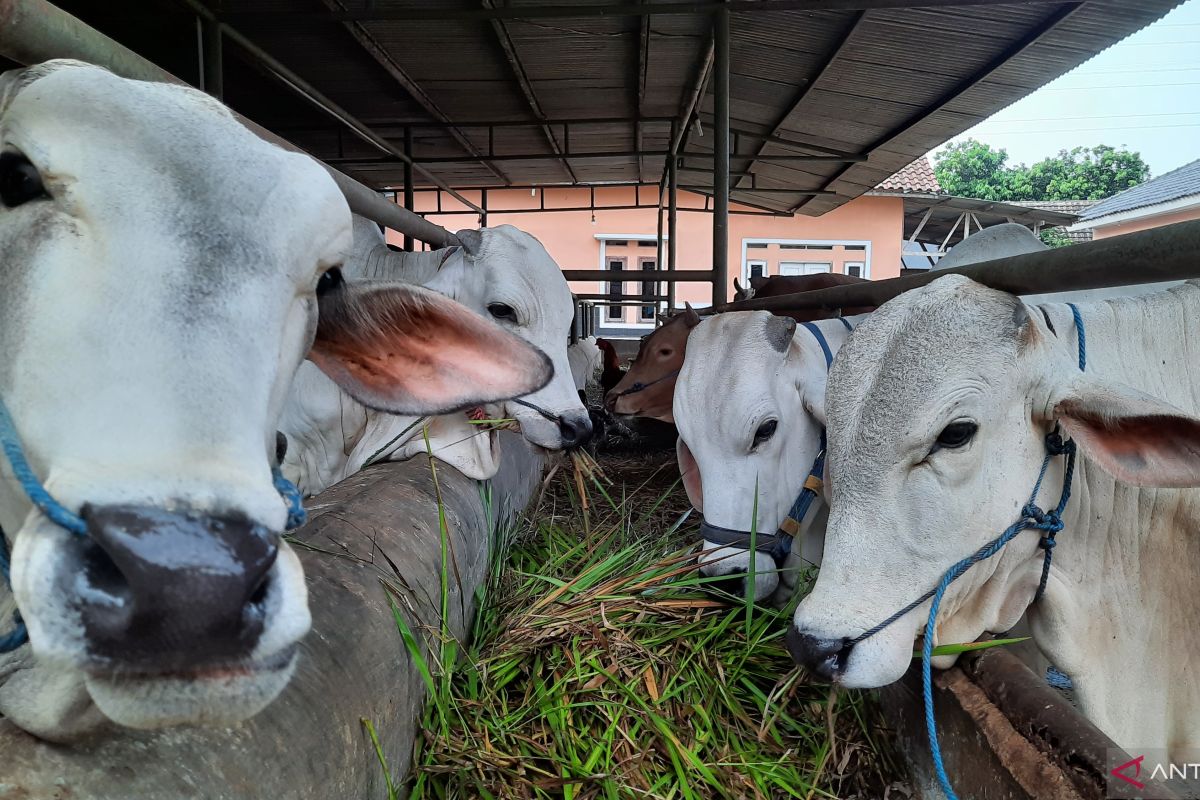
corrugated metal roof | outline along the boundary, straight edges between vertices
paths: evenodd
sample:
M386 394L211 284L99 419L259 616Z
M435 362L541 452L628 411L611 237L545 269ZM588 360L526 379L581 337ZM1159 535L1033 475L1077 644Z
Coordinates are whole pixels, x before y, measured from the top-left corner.
M1089 221L1110 215L1193 196L1200 196L1200 159L1190 163L1133 187L1092 205L1081 217L1081 221Z
M669 147L670 121L680 119L700 81L711 47L712 17L702 13L621 14L621 10L653 8L670 0L611 5L603 17L592 12L601 0L204 0L222 19L400 149L406 125L414 126L414 155L432 173L455 186L659 180ZM877 186L926 152L1162 16L1181 0L1059 2L1047 0L981 4L980 0L919 0L925 8L871 8L874 0L839 1L839 11L813 1L806 9L778 10L781 0L766 0L762 9L738 2L731 16L731 117L736 130L731 168L737 176L732 199L774 210L821 214ZM400 161L358 138L336 119L295 96L230 42L225 44L226 99L232 107L375 187L399 187L404 179ZM149 5L142 0L59 0L65 9L188 80L198 79L195 22L169 0ZM711 187L711 93L706 90L699 107L705 135L687 134L684 183ZM512 18L521 9L547 7L580 6L580 16ZM781 161L778 156L831 155L865 158L859 163ZM522 122L523 127L471 127L470 122ZM805 196L804 190L834 192L833 196Z

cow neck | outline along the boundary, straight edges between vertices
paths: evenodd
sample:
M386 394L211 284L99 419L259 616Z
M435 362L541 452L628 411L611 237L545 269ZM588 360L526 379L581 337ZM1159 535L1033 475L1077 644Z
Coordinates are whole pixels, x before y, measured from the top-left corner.
M1136 487L1120 483L1080 452L1072 499L1063 516L1064 524L1044 598L1029 609L1030 628L1038 647L1052 662L1074 678L1080 706L1117 742L1136 735L1138 746L1159 747L1134 727L1128 714L1111 714L1113 699L1126 695L1132 674L1142 686L1165 686L1179 676L1171 674L1172 665L1200 661L1200 641L1194 627L1200 616L1200 599L1180 565L1200 563L1200 492ZM1081 305L1087 324L1089 368L1104 379L1119 381L1194 413L1200 410L1200 375L1188 368L1184 343L1195 340L1196 328L1188 322L1200 318L1200 287L1185 286L1166 293ZM1066 355L1073 345L1062 329L1070 318L1066 305L1045 305L1057 331L1058 345ZM1200 695L1173 698L1179 714L1195 708ZM1143 708L1145 714L1169 717L1173 707ZM1164 342L1177 358L1147 358L1147 353L1164 352ZM1031 561L1023 578L1032 585L1036 568ZM1062 470L1058 465L1046 482L1053 486ZM1106 660L1103 671L1095 668L1097 657ZM1153 609L1154 621L1143 618L1146 609ZM1168 623L1189 620L1190 626Z

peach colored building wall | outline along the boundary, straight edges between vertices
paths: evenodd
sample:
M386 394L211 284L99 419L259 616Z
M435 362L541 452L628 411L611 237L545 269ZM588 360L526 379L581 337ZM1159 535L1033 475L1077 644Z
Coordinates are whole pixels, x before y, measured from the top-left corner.
M778 274L783 265L792 272L818 269L810 265L827 264L830 271L845 273L849 267L874 280L899 276L903 233L903 198L862 196L818 218L801 215L790 217L731 215L729 229L729 283L726 297L733 298L733 278L747 279L752 262L765 262L767 275ZM563 269L606 269L614 259L624 259L624 272L631 272L655 258L656 213L653 208L586 211L553 211L557 208L589 206L590 194L588 189L550 188L535 190L489 190L487 200L489 225L511 224L537 237ZM711 214L681 210L704 207L704 197L681 191L679 198L677 258L679 270L711 270ZM466 208L443 193L441 214L436 213L436 195L430 191L417 193L417 210L431 213L428 218L452 230L478 226L475 213L450 213ZM657 196L657 187L615 187L595 189L597 206L633 205L638 201L653 204ZM676 291L677 304L707 305L712 301L709 283L679 283ZM626 307L618 321L602 311L601 326L649 327L653 320L643 319L640 307ZM577 293L604 293L605 282L573 281L570 286ZM543 191L546 213L505 214L504 210L540 208ZM623 294L638 294L641 285L628 276ZM481 200L479 190L461 192L475 203Z
M1112 237L1186 221L1200 219L1200 201L1192 207L1169 213L1152 215L1101 226L1093 229L1093 239L1100 239Z

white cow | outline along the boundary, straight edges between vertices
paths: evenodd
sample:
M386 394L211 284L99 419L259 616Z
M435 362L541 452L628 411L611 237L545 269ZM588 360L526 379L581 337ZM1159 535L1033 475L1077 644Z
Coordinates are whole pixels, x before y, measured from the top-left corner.
M819 564L826 506L818 490L796 538L801 545L786 558L766 552L779 542L774 536L785 522L819 455L825 418L824 399L828 367L824 350L810 328L764 311L722 313L702 321L690 334L684 363L676 383L673 406L679 436L677 451L683 481L693 505L704 514L702 576L731 576L726 590L740 597L744 592L743 578L751 571L750 553L745 546L730 546L740 532L747 537L754 522L759 552L754 553L754 600L765 600L779 589L778 601L790 597L797 568L805 562ZM851 327L867 315L846 319L828 319L811 323L834 355L847 339Z
M596 374L603 364L603 353L597 344L596 336L585 337L568 346L567 357L575 387L578 392L583 392L589 384L595 384Z
M589 438L592 422L575 392L567 357L567 340L573 316L571 294L562 272L537 239L509 225L457 232L463 246L428 252L405 253L389 249L377 225L355 217L354 248L343 269L349 282L383 279L418 284L453 299L543 350L553 362L555 377L540 390L520 399L477 409L472 416L518 420L524 437L535 445L555 450L574 446ZM498 436L489 426L474 425L470 415L462 413L429 419L376 412L356 402L314 366L301 366L285 408L281 429L289 441L283 472L306 494L315 494L377 460L402 460L428 451L473 479L492 478L499 466Z
M940 643L972 641L986 631L1006 631L1026 610L1038 648L1073 680L1081 708L1103 731L1124 747L1181 749L1200 746L1200 684L1194 666L1200 659L1200 594L1196 593L1193 564L1200 563L1200 492L1180 488L1200 486L1200 381L1189 346L1200 333L1200 286L1192 282L1159 294L1080 306L1086 340L1086 371L1079 370L1079 331L1066 304L1032 307L956 275L889 301L857 329L832 368L827 395L831 505L823 562L815 587L797 610L788 642L797 660L849 687L875 687L892 682L905 673L928 613L928 600L873 636L852 646L847 643L932 589L945 571L1015 522L1031 492L1046 452L1044 438L1057 424L1079 449L1078 462L1044 596L1032 605L1044 562L1037 531L1026 531L949 587L935 634ZM1053 457L1036 501L1041 508L1054 508L1063 486L1064 456Z
M220 104L194 89L124 80L94 66L58 61L0 76L0 400L11 415L13 429L0 429L8 454L0 456L0 527L11 556L11 598L3 585L0 606L17 605L30 642L0 657L0 714L31 732L58 740L108 720L140 729L187 722L228 723L253 715L279 693L294 671L299 641L311 625L304 579L296 554L279 538L288 512L272 477L278 420L293 373L308 353L357 398L401 413L437 412L533 390L550 376L543 354L431 291L376 284L347 287L336 270L350 246L350 212L331 178L309 158L284 151L252 135ZM63 513L54 515L31 503L25 491L41 487L53 496ZM32 483L17 480L22 452L33 474ZM14 633L15 618L0 613L0 634Z

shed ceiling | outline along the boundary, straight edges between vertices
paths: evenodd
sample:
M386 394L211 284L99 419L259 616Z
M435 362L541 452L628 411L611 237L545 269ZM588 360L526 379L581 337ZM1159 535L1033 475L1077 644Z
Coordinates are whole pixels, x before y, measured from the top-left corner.
M660 181L674 121L686 132L680 184L711 187L711 96L712 0L295 0L200 0L221 19L400 150L409 127L414 158L451 187ZM820 215L869 190L910 162L1167 13L1181 0L1113 0L996 2L989 0L740 0L731 3L731 92L733 200L771 210ZM290 89L233 42L225 40L225 100L231 107L375 188L399 188L405 182L402 162L355 135L345 124ZM200 82L197 20L180 0L61 0L58 5L187 81ZM697 90L701 136L685 116ZM855 160L797 161L797 156L843 157ZM415 186L432 185L418 174Z

